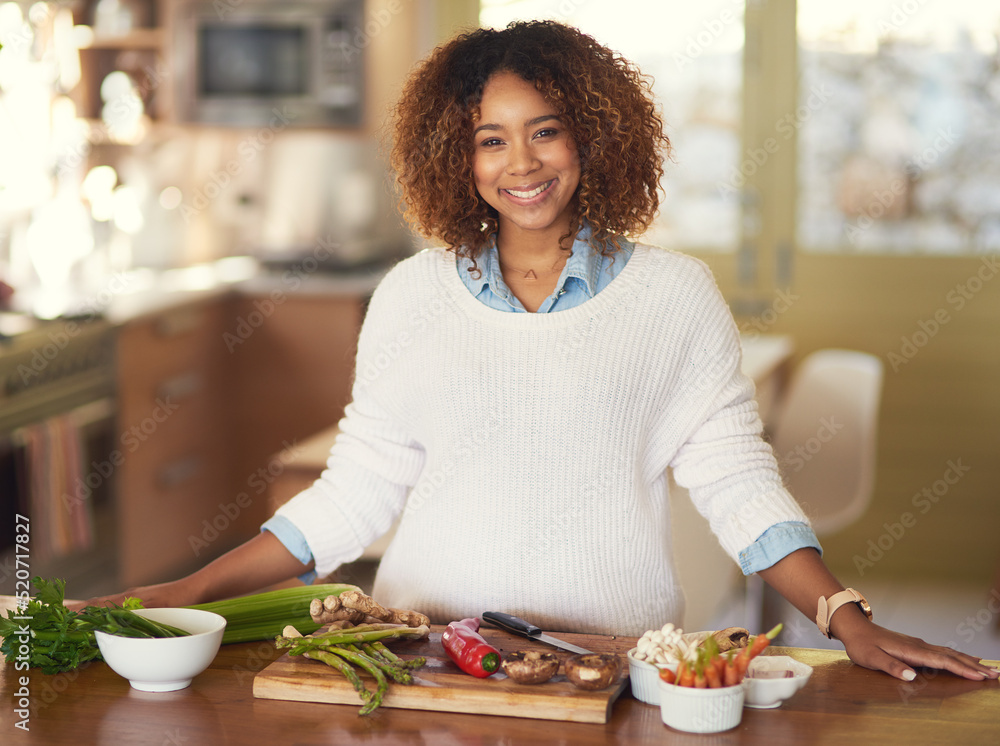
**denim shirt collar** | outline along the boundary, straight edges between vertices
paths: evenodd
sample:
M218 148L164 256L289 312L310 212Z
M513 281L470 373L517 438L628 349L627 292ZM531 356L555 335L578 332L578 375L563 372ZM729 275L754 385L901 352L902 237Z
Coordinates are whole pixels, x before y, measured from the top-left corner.
M563 293L567 283L571 281L577 282L588 297L593 298L598 290L598 275L604 264L603 257L589 241L592 231L589 225L584 224L574 240L571 250L571 254L558 280L554 292L555 296ZM470 288L478 296L487 285L494 294L516 308L522 307L504 281L501 272L495 233L476 261L481 273L478 277L467 272L472 265L470 260L463 257L459 259L459 271L468 275Z

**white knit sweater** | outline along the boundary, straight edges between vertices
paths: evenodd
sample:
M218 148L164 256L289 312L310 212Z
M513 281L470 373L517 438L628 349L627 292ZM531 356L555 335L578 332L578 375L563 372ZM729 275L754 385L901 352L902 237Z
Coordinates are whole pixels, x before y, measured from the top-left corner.
M315 484L278 510L303 531L321 576L354 559L402 514L400 526L380 565L372 595L384 605L416 609L443 623L492 610L521 615L545 629L633 635L682 619L683 603L671 553L667 466L689 493L727 553L734 558L776 522L808 520L782 485L770 448L762 439L752 383L741 373L738 335L731 316L706 266L691 257L640 244L621 274L596 297L570 310L547 314L509 314L478 303L458 278L454 256L442 250L427 250L396 265L375 292L361 333L353 394L325 472Z

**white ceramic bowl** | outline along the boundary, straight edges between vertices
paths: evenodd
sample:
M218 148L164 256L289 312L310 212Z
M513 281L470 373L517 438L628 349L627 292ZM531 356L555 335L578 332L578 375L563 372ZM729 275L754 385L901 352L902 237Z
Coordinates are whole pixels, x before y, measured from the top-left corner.
M627 654L630 686L634 697L645 703L660 706L659 675L660 668L668 668L675 671L678 665L676 661L670 664L660 664L656 665L633 657L637 649L633 647Z
M128 680L133 688L144 691L156 692L173 691L187 687L193 678L209 666L220 648L226 621L221 615L201 610L178 608L137 609L135 614L191 632L189 636L170 638L134 638L111 635L100 631L95 631L98 645L105 662L117 673Z
M665 725L680 731L696 733L716 733L736 727L741 721L744 702L746 682L730 687L700 689L659 682L661 718Z
M806 684L812 672L811 667L788 656L775 655L771 656L764 655L753 659L750 663L745 681L747 686L745 706L756 708L774 708L793 695ZM790 676L785 672L791 672Z

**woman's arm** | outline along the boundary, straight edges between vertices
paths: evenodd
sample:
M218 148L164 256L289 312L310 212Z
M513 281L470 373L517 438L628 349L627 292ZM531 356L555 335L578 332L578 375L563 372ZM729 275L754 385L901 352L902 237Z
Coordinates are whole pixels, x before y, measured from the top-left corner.
M850 659L863 667L884 671L897 678L907 681L913 680L917 673L910 667L915 666L943 669L972 680L1000 677L997 669L981 664L979 659L946 647L928 644L922 640L891 631L871 622L854 603L842 605L835 613L830 622L831 634L842 642ZM774 588L809 619L814 621L820 596L828 597L844 588L825 565L816 550L806 548L793 552L769 568L758 573L762 579Z
M295 558L270 531L264 531L191 574L177 580L160 584L129 589L123 593L89 600L89 604L115 603L121 604L126 596L141 598L145 607L186 606L250 593L274 584L292 579L312 569L312 563L305 565Z

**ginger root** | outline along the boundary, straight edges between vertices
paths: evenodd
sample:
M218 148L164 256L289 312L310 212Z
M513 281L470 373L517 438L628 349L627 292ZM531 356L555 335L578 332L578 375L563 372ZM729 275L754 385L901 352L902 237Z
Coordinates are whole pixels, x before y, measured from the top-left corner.
M430 620L426 615L412 610L390 608L389 611L393 613L394 623L405 624L406 626L414 628L426 625L430 626Z
M344 606L339 597L334 594L323 599L315 598L310 603L310 616L315 623L323 625L335 622L345 621L352 624L362 622L366 616L364 612Z
M347 620L339 620L324 625L323 629L328 630L341 630L349 628L354 626L354 623Z
M347 591L337 596L330 596L325 599L313 599L310 605L310 616L316 624L328 624L334 622L346 622L350 624L365 623L380 623L399 624L414 628L430 624L429 617L411 610L386 608L369 596L360 591Z

